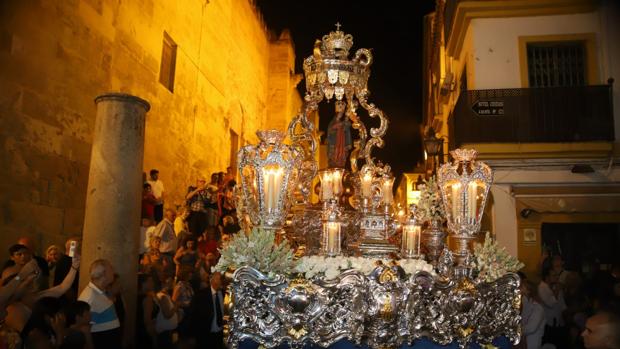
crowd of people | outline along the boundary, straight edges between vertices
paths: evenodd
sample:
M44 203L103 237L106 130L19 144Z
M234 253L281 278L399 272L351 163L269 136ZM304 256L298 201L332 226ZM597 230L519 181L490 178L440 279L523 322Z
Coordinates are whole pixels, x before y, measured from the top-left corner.
M223 277L213 269L219 258L219 248L240 230L233 197L233 192L236 184L232 169L228 168L226 173L220 172L212 174L208 183L205 178L198 178L195 184L188 187L184 205L175 209L165 205L158 216L157 205L164 205L164 185L158 177L159 173L155 168L149 172L150 178L145 181L142 202L142 222L140 234L138 297L138 321L136 325L136 340L138 348L223 348L224 308Z
M223 276L213 270L219 258L219 249L231 236L240 230L233 198L235 183L230 169L225 173L214 173L209 183L202 178L188 188L185 205L173 208L165 204L165 190L157 170L149 171L150 178L144 181L142 203L142 222L139 234L139 250L135 260L139 264L137 310L135 324L128 324L126 306L119 276L110 262L104 259L96 260L89 267L89 283L78 291L78 271L80 267L79 238L73 237L67 240L65 248L55 245L47 247L44 256L39 256L31 238L23 237L8 249L10 259L3 264L0 282L0 349L11 348L78 348L82 349L101 348L224 348L224 309ZM136 335L130 337L125 335L132 326Z
M142 201L142 222L139 234L140 247L135 262L139 264L136 322L129 325L120 278L109 261L102 259L94 261L89 267L89 283L78 291L78 271L80 267L79 238L73 237L67 240L64 248L54 245L48 247L43 256L38 256L32 240L27 237L20 238L8 250L10 258L2 267L0 282L0 349L50 348L224 348L224 281L221 274L213 271L219 257L219 249L240 229L233 199L234 177L229 168L227 173L214 173L208 183L203 177L187 190L185 206L174 208L164 204L165 191L157 170L151 170L149 179L145 180ZM521 274L523 340L519 348L594 349L620 349L620 318L618 314L620 299L620 264L606 270L592 270L586 274L565 270L562 258L556 255L544 257L541 269L542 279L537 285ZM132 326L135 330L132 338L126 335Z
M607 270L590 269L587 273L565 270L561 255L552 255L547 252L540 267L541 281L536 284L521 273L522 314L522 330L523 340L520 347L530 349L609 349L620 348L620 264L616 264Z

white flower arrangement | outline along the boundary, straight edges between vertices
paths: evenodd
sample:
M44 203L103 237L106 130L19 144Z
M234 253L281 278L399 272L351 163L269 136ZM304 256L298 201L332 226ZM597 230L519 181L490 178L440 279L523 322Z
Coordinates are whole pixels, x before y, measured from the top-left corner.
M424 260L418 259L404 259L397 262L402 267L406 274L412 275L420 271L424 271L434 275L435 274L433 266Z
M370 274L376 267L377 259L360 257L349 257L339 256L335 257L315 256L305 256L300 259L295 272L303 274L306 279L311 279L317 276L323 276L327 279L332 279L336 277L345 270L352 269L357 270L366 275ZM406 259L398 262L406 274L414 274L419 271L426 271L433 274L433 267L424 260L412 259ZM388 265L387 261L382 261L384 265Z
M293 252L285 238L280 244L275 244L275 232L271 230L264 230L255 228L247 235L239 232L227 245L220 250L221 256L218 263L215 267L216 271L223 272L229 269L236 269L242 266L249 266L270 276L277 274L287 274L296 269L297 262L293 258Z
M515 272L524 267L524 264L507 252L504 247L499 247L496 242L491 239L488 231L483 244L477 243L474 244L474 261L477 274L477 279L481 281L490 282L494 281L509 272Z
M441 196L437 182L434 176L424 181L423 185L420 186L420 198L418 203L417 214L419 220L424 221L438 220L443 221L445 218L445 212Z

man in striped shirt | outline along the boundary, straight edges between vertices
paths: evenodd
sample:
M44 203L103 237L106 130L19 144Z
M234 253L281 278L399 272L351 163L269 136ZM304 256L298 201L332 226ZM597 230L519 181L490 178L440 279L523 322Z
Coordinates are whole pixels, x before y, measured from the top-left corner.
M105 292L107 288L114 280L114 271L110 262L104 259L94 260L90 267L90 282L83 290L78 299L89 304L91 308L91 318L92 324L91 331L94 345L96 349L111 348L121 348L121 336L120 323L115 310L114 304L108 297Z

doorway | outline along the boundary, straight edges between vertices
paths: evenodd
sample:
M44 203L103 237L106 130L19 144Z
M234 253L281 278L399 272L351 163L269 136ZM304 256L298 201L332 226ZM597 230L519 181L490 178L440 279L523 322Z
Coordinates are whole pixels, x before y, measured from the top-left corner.
M553 255L557 254L561 255L564 261L565 269L582 272L587 272L590 270L583 270L593 267L599 270L610 270L611 265L620 261L620 256L618 253L618 246L620 246L620 224L616 223L543 223L541 228L542 246L543 249L547 248Z

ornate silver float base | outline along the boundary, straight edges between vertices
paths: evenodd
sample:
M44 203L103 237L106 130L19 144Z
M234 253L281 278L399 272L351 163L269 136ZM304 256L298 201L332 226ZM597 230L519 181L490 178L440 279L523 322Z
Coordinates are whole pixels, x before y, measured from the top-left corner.
M367 276L355 270L347 270L330 280L319 277L309 280L278 275L267 276L249 267L241 267L234 273L230 289L232 297L229 322L230 329L228 341L232 349L236 349L241 341L248 339L271 349L285 344L293 348L301 348L309 344L327 347L342 339L346 339L357 345L365 344L370 348L396 348L422 337L426 337L442 346L456 341L460 348L466 348L469 342L490 343L498 336L504 336L517 344L521 336L519 278L516 274L507 274L492 283L475 282L467 277L448 279L421 271L413 275L405 275L395 266L380 265ZM446 268L451 269L452 259L448 254Z

